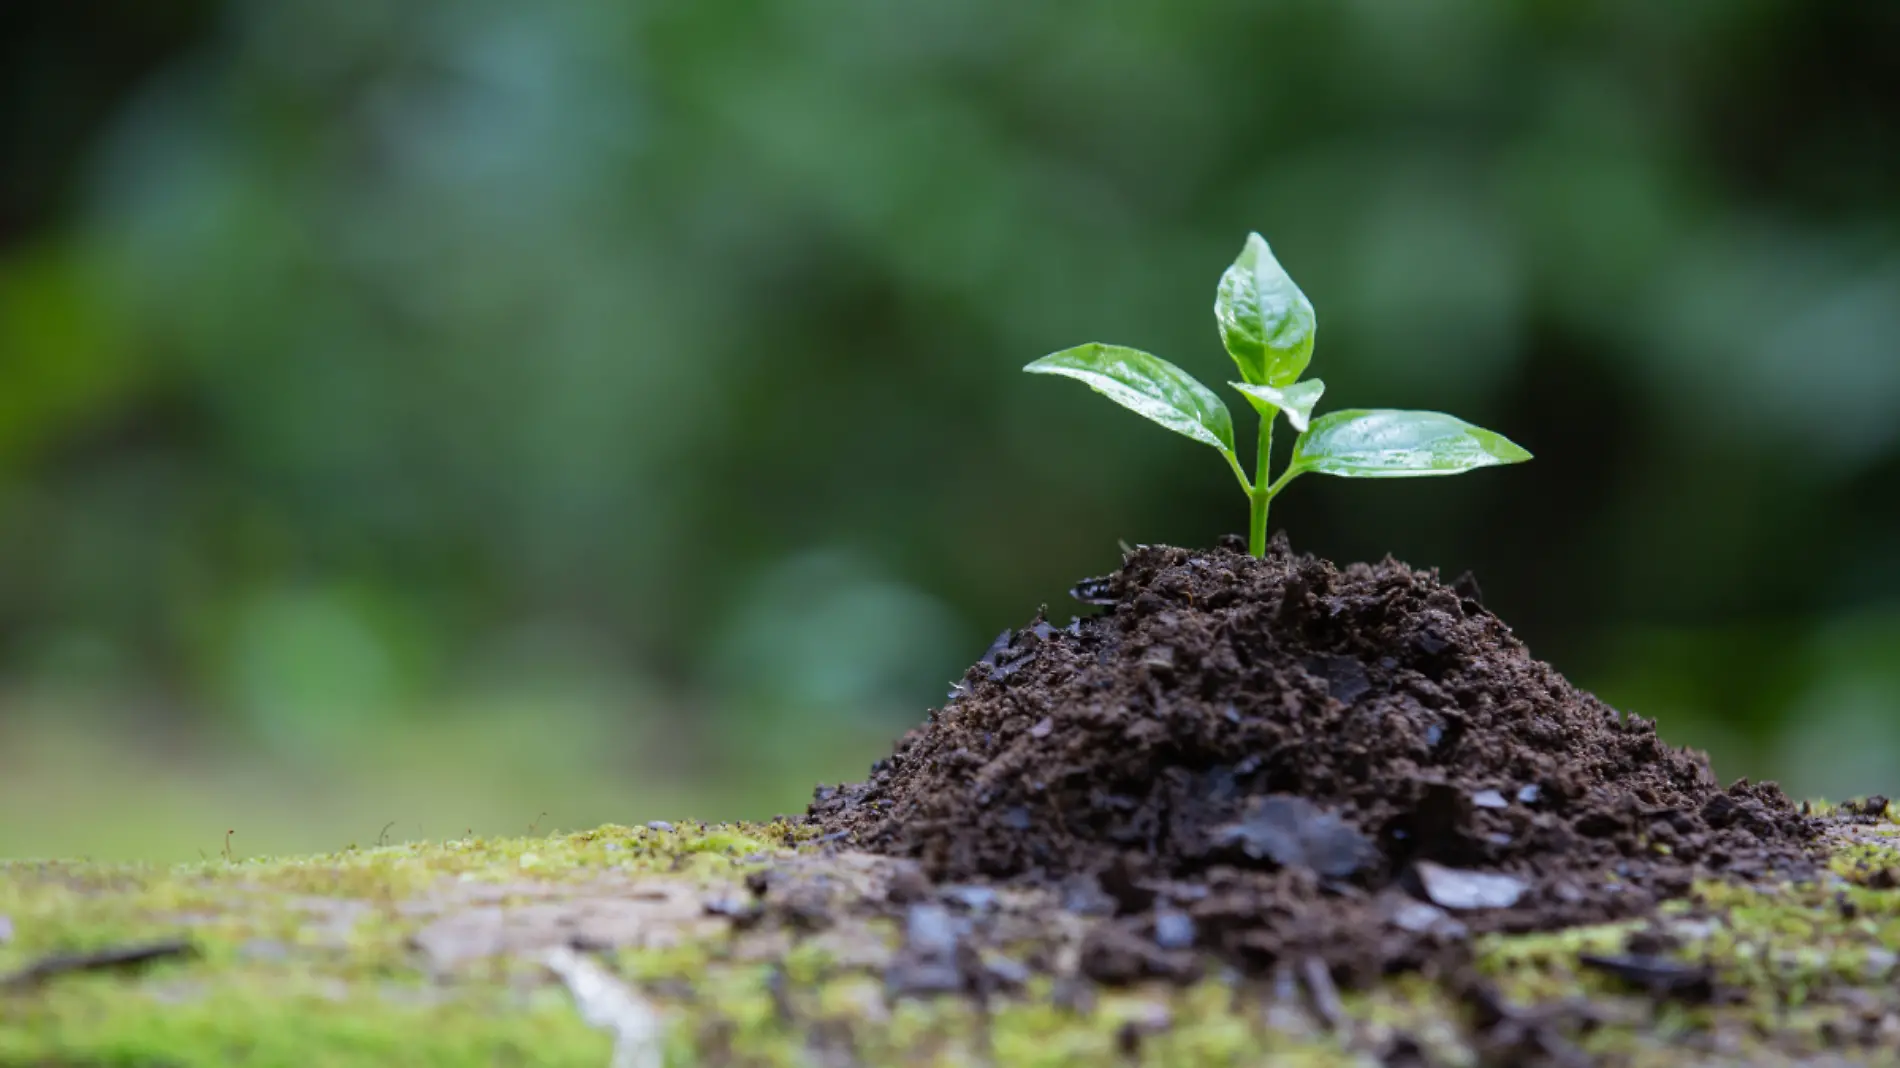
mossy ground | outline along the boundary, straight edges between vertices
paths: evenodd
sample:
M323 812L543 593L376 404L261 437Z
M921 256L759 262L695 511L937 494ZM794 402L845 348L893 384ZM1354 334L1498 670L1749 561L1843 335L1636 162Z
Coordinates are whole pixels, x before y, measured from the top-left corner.
M1488 1049L1469 1004L1430 978L1412 975L1319 1007L1298 987L1219 974L1187 988L1157 986L1076 996L1050 977L1033 978L1019 993L991 998L888 998L881 973L898 935L889 921L867 918L806 932L764 926L738 929L703 903L745 893L747 874L792 865L847 886L855 876L851 855L832 854L806 829L781 823L656 829L611 826L552 837L411 843L294 859L219 861L167 868L48 862L0 863L0 978L52 954L187 936L197 952L128 972L85 971L0 989L0 1065L607 1065L614 1043L582 1020L568 992L535 957L536 946L578 938L667 1017L667 1064L1323 1065L1372 1063L1409 1043L1432 1063L1479 1064ZM1900 827L1840 824L1832 871L1815 884L1756 887L1710 882L1642 929L1666 937L1672 958L1709 964L1726 996L1709 1005L1658 998L1579 964L1579 952L1619 952L1639 924L1485 939L1477 963L1515 1012L1594 1062L1641 1064L1781 1064L1840 1050L1857 1063L1900 1063L1900 994L1893 989L1900 936Z

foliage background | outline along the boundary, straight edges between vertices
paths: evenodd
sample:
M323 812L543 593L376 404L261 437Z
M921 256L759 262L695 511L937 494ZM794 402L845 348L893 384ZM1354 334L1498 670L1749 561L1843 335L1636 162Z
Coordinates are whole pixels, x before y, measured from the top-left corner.
M1000 0L343 4L316 0L25 1L0 7L0 852L150 857L292 849L520 827L799 810L813 780L855 777L995 635L1117 561L1117 540L1206 544L1245 521L1221 463L1074 387L1020 376L1029 358L1091 338L1148 347L1217 382L1226 371L1209 313L1214 281L1248 229L1262 230L1320 309L1319 373L1340 405L1441 407L1503 431L1538 454L1534 466L1434 483L1303 482L1275 511L1300 549L1478 571L1492 606L1574 679L1716 756L1718 769L1828 794L1900 788L1900 6L1807 0L1644 3L1124 0L1081 8Z

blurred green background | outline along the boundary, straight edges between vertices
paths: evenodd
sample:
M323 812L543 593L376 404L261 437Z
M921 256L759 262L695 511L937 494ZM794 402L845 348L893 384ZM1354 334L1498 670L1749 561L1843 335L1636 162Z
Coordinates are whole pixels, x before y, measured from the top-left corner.
M1071 6L999 0L383 4L304 0L23 1L0 6L0 853L169 858L252 853L668 817L798 812L815 781L856 778L996 634L1118 562L1117 540L1205 544L1244 525L1244 504L1218 459L1073 387L1018 374L1029 358L1088 339L1144 346L1215 382L1230 374L1209 314L1214 282L1250 228L1264 232L1320 310L1317 363L1337 405L1444 408L1506 433L1538 454L1533 466L1433 483L1302 482L1274 513L1301 550L1478 572L1492 606L1573 679L1713 754L1722 775L1776 776L1801 795L1900 790L1900 4L1771 0L1657 3L1180 0Z

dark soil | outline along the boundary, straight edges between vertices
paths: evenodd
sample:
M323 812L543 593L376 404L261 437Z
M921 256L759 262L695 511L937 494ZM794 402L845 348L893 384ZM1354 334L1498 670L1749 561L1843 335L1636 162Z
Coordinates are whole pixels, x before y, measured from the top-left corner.
M819 790L810 815L860 849L914 859L932 881L1056 887L1070 911L1103 915L1083 952L1082 970L1102 981L1195 974L1194 955L1207 950L1250 973L1322 960L1336 979L1359 984L1387 972L1451 964L1473 933L1546 929L1641 914L1712 872L1747 878L1806 874L1815 853L1815 828L1773 784L1719 786L1703 754L1666 745L1649 721L1619 714L1531 655L1465 579L1453 585L1394 561L1343 568L1290 551L1280 537L1264 560L1239 551L1141 547L1115 575L1079 585L1076 595L1106 610L1059 628L1043 618L1000 639L926 723L908 733L865 783Z

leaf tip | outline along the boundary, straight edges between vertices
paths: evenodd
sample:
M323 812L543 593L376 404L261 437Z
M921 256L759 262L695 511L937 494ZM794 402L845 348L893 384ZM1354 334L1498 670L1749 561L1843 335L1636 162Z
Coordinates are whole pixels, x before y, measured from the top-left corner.
M1500 434L1490 432L1495 441L1490 451L1500 464L1513 464L1525 462L1534 458L1532 453Z
M1059 373L1073 364L1076 359L1087 350L1100 347L1094 344L1085 344L1047 354L1025 365L1022 370L1029 373Z

